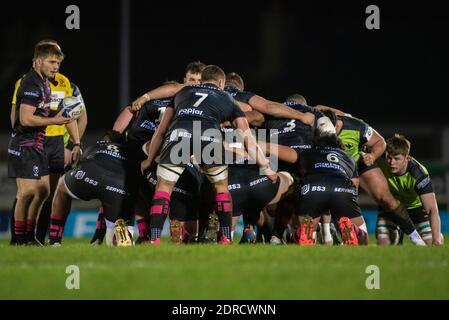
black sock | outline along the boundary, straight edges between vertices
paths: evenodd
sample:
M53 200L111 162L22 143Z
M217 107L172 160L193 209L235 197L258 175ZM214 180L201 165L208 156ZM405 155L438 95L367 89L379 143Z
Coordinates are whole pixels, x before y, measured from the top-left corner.
M40 243L44 244L45 242L45 238L47 234L49 228L51 211L52 203L51 201L45 201L40 214L37 221L36 232L36 238Z
M15 232L15 219L14 215L17 201L17 199L16 197L13 203L11 217L10 224L10 228L11 238L10 243L11 245L16 243L17 240Z
M66 217L61 215L56 214L52 214L51 216L50 223L50 228L49 241L50 245L54 244L55 243L61 243L62 241L62 236L66 220Z
M402 231L408 235L415 231L415 227L412 221L406 208L401 203L397 208L390 212L389 213L390 216L393 222L400 227Z
M232 213L232 198L230 192L225 192L221 193L217 193L216 198L216 213L218 217L219 221L219 226L220 234L226 236L227 240L231 240Z
M166 192L156 192L154 196L152 201L152 205L150 211L150 240L154 241L162 236L161 235L165 220L169 214L170 202L170 195Z

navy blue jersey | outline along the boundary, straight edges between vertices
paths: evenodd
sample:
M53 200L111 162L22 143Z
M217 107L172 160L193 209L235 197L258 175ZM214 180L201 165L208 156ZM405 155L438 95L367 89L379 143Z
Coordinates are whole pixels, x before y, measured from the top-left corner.
M30 105L36 108L34 115L44 117L48 117L50 112L51 92L49 80L42 78L32 69L23 77L17 92L16 99L16 107L15 120L13 128L13 136L18 142L20 146L35 146L43 149L43 141L45 134L45 126L39 126L27 127L22 125L19 120L20 114L20 108L21 104L25 104Z
M348 156L342 149L336 148L313 146L312 149L302 152L300 158L300 164L305 176L322 175L322 174L339 176L350 179L358 176L355 162L352 157Z
M315 114L315 122L313 127L309 126L298 120L291 119L275 118L271 116L266 116L265 127L268 130L273 130L268 132L270 135L270 142L276 136L278 140L277 144L285 145L295 149L310 149L312 144L313 139L316 128L316 120L324 115L321 112L309 106L294 102L284 102L285 105L304 113L309 112Z
M135 117L129 127L127 131L127 139L131 144L141 148L143 144L151 139L158 126L164 112L166 108L173 105L173 98L168 98L166 99L157 99L151 100L144 104L141 109L137 112Z
M121 168L136 169L136 163L133 158L133 154L130 149L127 145L114 142L106 141L98 141L93 145L88 147L84 152L82 157L81 162L91 160L101 163L101 166L110 171Z
M174 99L175 115L169 131L180 127L186 129L183 125L179 126L180 123L192 123L192 121L201 121L201 126L202 130L214 128L219 130L221 122L229 121L231 122L239 117L245 117L245 115L232 97L226 92L213 84L202 84L204 85L188 86L185 87L177 93Z
M248 104L250 99L255 95L254 93L245 91L241 91L231 86L227 86L223 89L227 92L236 100L240 102L246 103Z

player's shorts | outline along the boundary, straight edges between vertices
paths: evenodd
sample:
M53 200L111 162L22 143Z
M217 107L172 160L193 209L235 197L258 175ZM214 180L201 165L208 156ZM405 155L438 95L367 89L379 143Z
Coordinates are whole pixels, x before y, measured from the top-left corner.
M274 184L266 175L260 175L258 167L250 167L234 165L229 167L228 189L231 193L233 206L233 216L239 216L243 214L248 215L258 215L261 210L271 202L278 192L280 184L280 179Z
M225 164L225 153L222 141L222 137L206 136L199 134L195 136L191 133L193 129L187 128L188 129L179 128L177 129L173 129L167 136L162 148L160 156L160 164L178 165L178 166L183 167L191 161L191 155L195 156L197 162L205 169L220 166ZM186 128L192 123L184 124Z
M372 169L379 168L379 166L375 163L369 166L366 165L362 159L360 159L357 163L357 171L359 176L361 176L363 173L368 171Z
M136 175L134 175L122 167L117 166L116 170L107 170L98 162L88 160L81 163L75 168L64 174L63 179L69 193L73 198L88 201L94 199L99 199L104 209L105 218L110 221L116 221L119 217L129 221L133 218L138 184L136 181Z
M333 175L327 175L326 174L309 176L304 179L302 184L298 214L302 216L310 216L313 218L317 218L325 211L329 210L333 217L337 220L342 217L355 218L361 216L361 211L357 201L357 190L351 180L346 178Z
M173 219L181 221L187 221L198 220L199 214L199 187L196 179L190 170L184 170L177 182L170 197L170 211L169 215L170 219ZM157 181L156 172L152 171L146 175L148 182L150 193L146 195L151 201L152 197L154 194Z
M423 206L422 206L415 208L411 209L407 209L407 213L408 212L411 219L415 226L418 226L419 224L429 222L429 217L428 213L424 210ZM388 217L391 215L389 215L384 212L380 211L378 215L378 218L384 218L388 220L392 220Z
M34 179L40 179L40 177L48 175L49 171L48 160L44 150L34 147L20 147L15 139L11 139L8 148L8 177L11 178Z
M47 156L49 165L49 169L50 173L64 174L64 136L60 136L46 136L44 142L44 150Z

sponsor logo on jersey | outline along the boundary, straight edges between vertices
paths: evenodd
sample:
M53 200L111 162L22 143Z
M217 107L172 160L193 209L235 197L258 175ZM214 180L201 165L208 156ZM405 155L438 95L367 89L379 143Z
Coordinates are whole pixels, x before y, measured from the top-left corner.
M129 194L122 189L116 187L110 186L106 186L106 188L105 189L109 191L117 193L122 195L126 195Z
M326 189L326 187L324 186L312 186L311 191L314 192L324 192Z
M153 131L154 131L158 128L157 127L154 122L147 120L146 120L139 126L141 127L148 130Z
M305 184L307 185L302 186L301 190L301 194L304 195L306 195L310 190L310 184Z
M421 182L417 184L417 188L420 189L421 189L427 186L430 182L430 177L426 177L426 178L421 181Z
M33 174L35 177L39 176L39 167L36 165L34 165L33 168Z
M38 98L40 97L40 95L38 91L25 91L24 94L24 96L30 96Z
M315 169L323 168L326 169L336 169L346 174L345 170L339 165L338 164L326 162L327 163L316 163L314 167L315 167Z
M185 109L181 109L178 113L178 117L180 115L196 115L200 116L203 115L203 112L204 111L193 108L189 108Z
M268 180L268 178L267 177L264 177L260 178L256 180L251 181L250 183L250 187L254 186Z
M78 180L82 180L84 178L85 174L85 172L80 170L78 171L74 174L74 178Z
M355 189L347 188L342 188L336 187L335 189L334 187L334 192L339 193L349 193L355 195L357 195L357 191Z
M16 156L20 157L21 153L18 151L12 149L8 149L8 153L13 155Z

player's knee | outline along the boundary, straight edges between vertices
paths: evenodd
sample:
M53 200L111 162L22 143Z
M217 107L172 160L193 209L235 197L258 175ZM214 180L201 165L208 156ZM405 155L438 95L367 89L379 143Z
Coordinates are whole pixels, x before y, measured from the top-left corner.
M380 218L379 218L377 222L376 229L376 234L377 244L380 245L388 245L391 243L390 238L390 231L388 227L387 228L387 223L386 219Z

